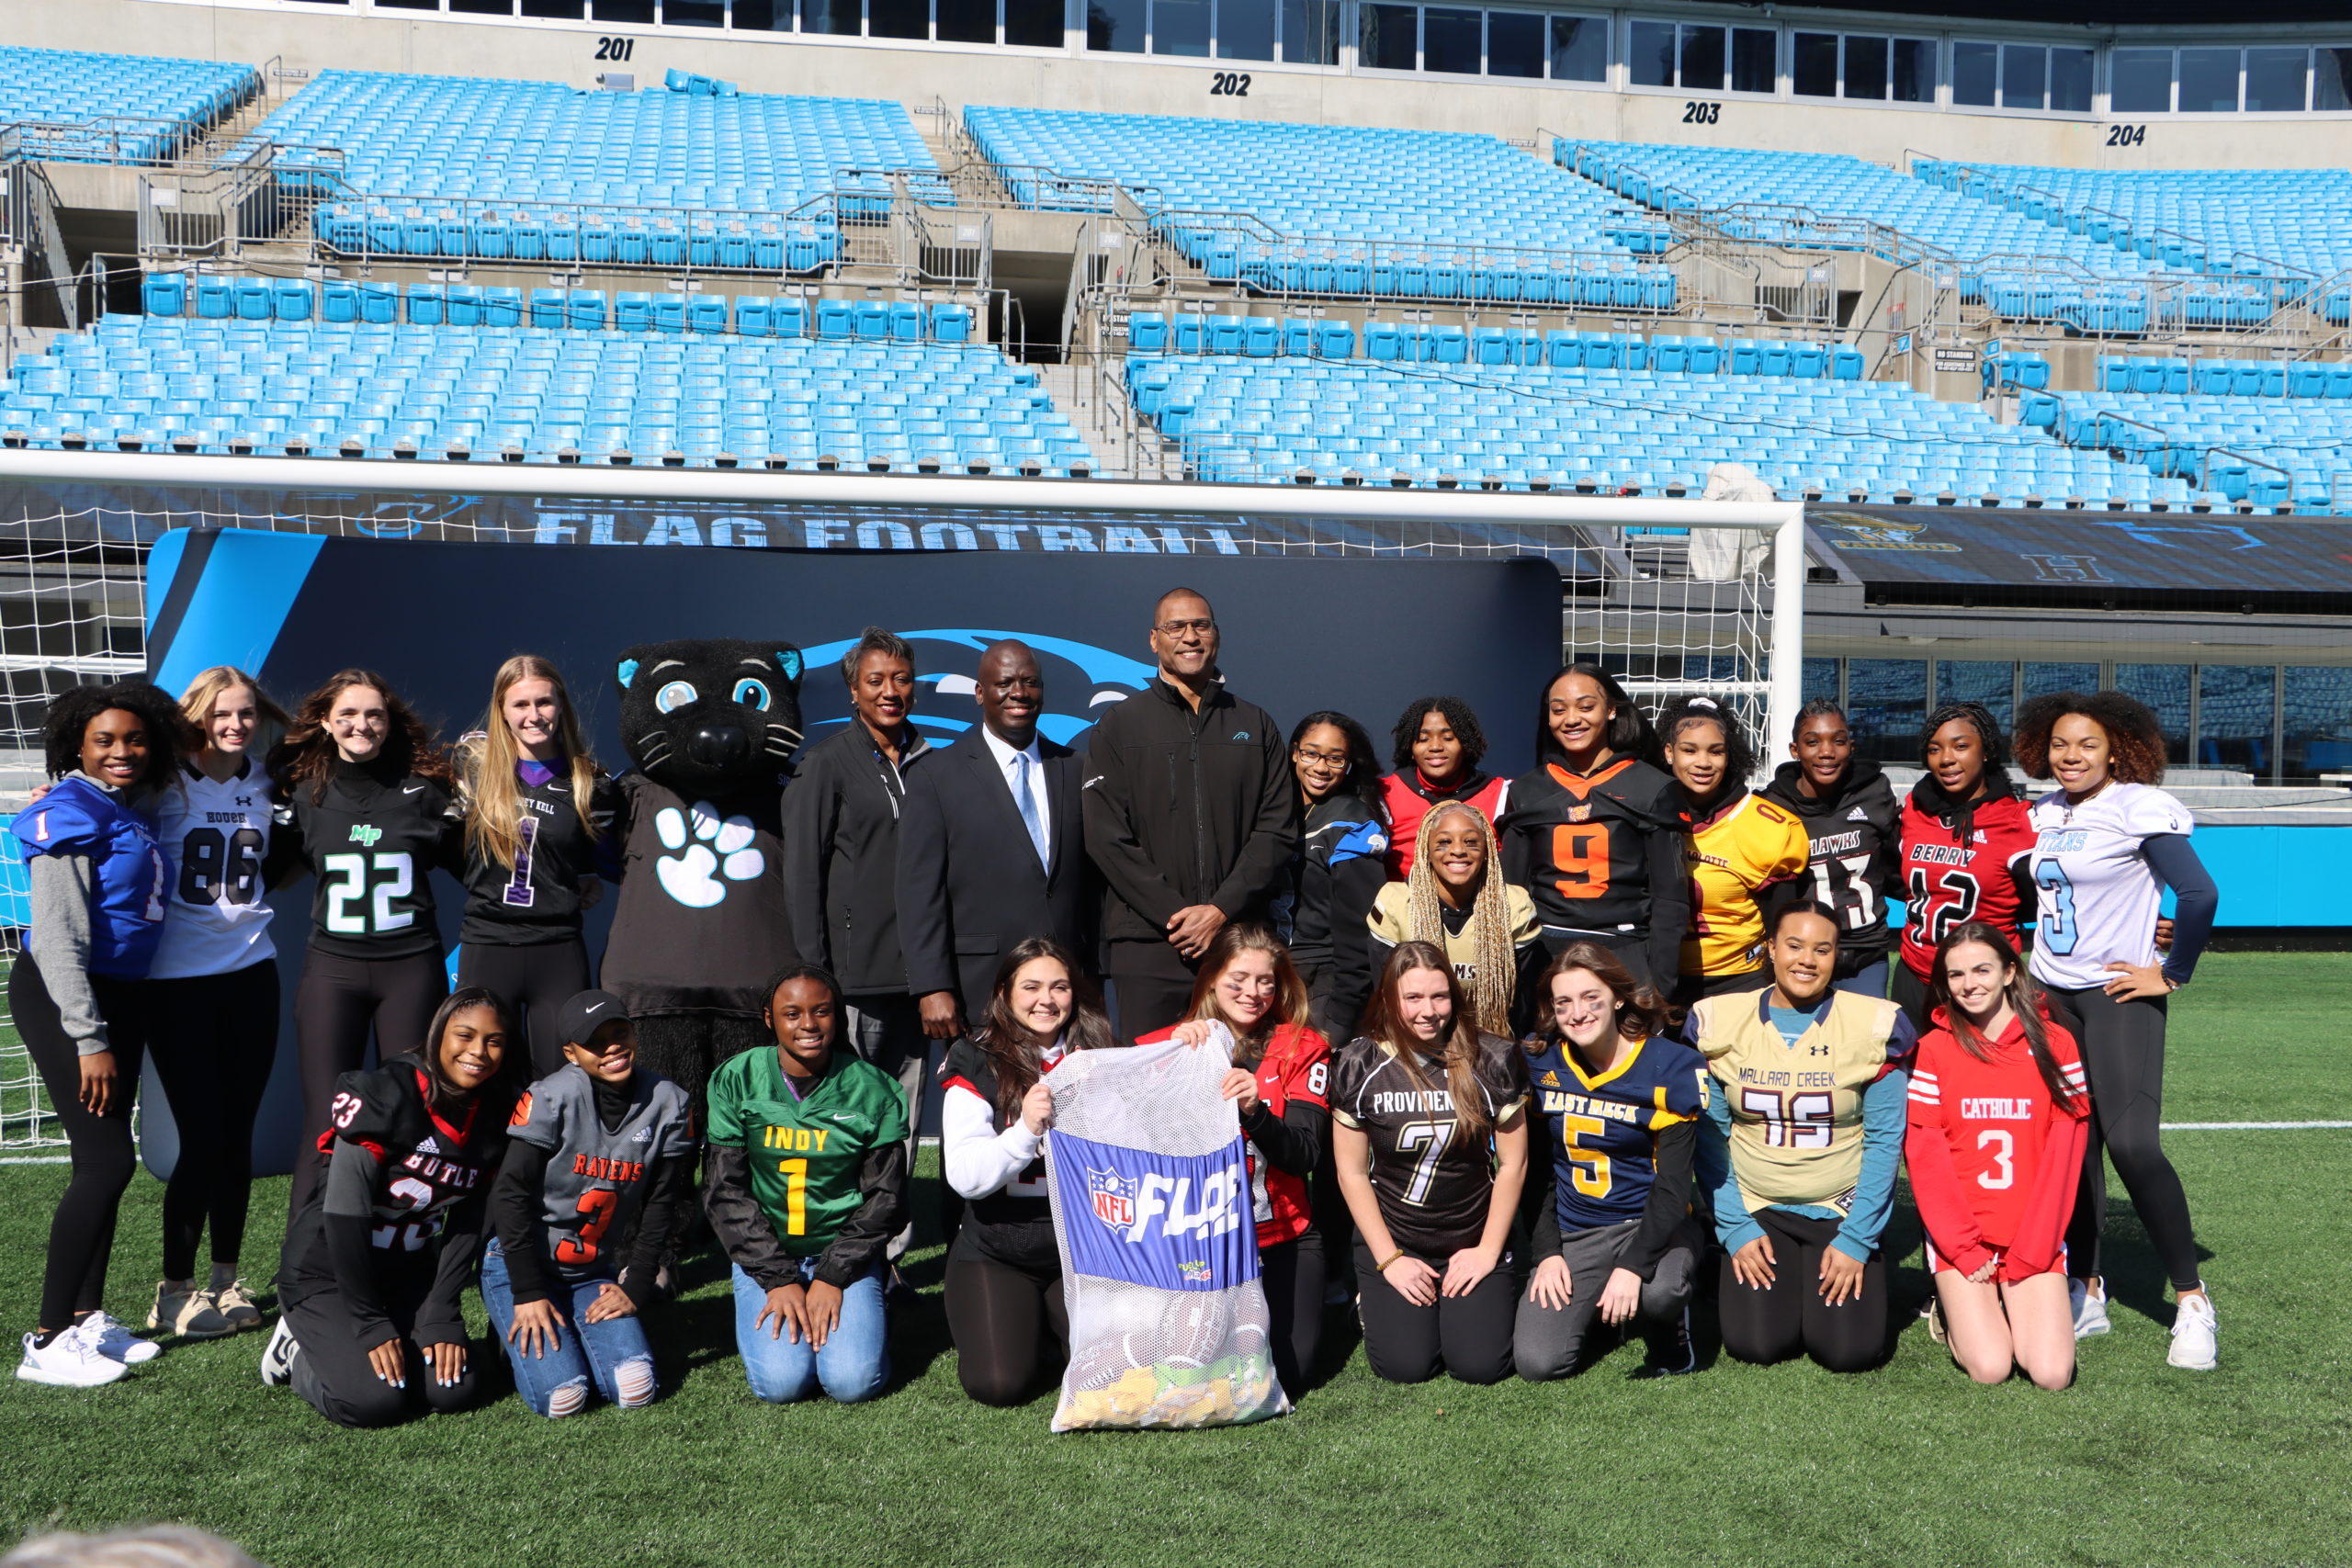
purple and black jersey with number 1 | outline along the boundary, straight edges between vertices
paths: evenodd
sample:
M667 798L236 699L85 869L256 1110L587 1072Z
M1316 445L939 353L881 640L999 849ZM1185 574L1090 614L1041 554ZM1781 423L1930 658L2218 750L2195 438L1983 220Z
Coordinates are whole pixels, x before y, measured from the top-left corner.
M574 795L568 764L548 766L526 760L517 765L517 799L523 810L515 863L511 868L482 855L469 843L465 878L468 893L459 942L510 946L550 944L579 940L582 930L582 889L599 874L599 852L615 818L616 790L609 777L598 773L587 808L599 835L592 839Z

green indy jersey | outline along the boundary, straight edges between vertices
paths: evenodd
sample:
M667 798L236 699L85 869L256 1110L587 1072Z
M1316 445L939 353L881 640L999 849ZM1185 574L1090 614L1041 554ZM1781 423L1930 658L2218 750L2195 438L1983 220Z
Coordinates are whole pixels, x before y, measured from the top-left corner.
M905 1094L897 1080L846 1051L836 1050L824 1075L812 1082L786 1078L774 1046L762 1046L732 1057L718 1067L707 1085L708 1144L744 1151L752 1195L787 1255L807 1258L821 1252L861 1205L860 1173L869 1150L903 1142L910 1123Z

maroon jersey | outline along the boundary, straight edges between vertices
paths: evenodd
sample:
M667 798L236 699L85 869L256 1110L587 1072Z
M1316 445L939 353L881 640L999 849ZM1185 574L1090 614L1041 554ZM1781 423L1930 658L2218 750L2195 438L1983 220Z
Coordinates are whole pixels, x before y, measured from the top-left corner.
M1990 922L2016 942L2022 908L2018 891L2020 868L2029 871L2037 839L2023 801L2013 796L1980 802L1975 807L1970 840L1963 844L1947 818L1928 815L1907 797L1902 814L1902 859L1907 909L1901 942L1903 962L1919 978L1928 979L1936 945L1954 927L1969 919Z

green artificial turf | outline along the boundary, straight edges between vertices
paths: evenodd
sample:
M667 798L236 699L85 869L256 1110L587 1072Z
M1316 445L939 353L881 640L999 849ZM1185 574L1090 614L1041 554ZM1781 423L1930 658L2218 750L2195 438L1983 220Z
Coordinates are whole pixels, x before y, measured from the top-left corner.
M387 1432L338 1431L254 1375L261 1336L177 1348L114 1388L75 1393L0 1380L0 1541L29 1529L170 1518L221 1531L272 1564L975 1564L1901 1562L1914 1568L1986 1563L2339 1563L2352 1561L2352 1313L2346 1305L2352 1131L2177 1133L2167 1140L2193 1204L2221 1318L2222 1368L2202 1376L2167 1369L2163 1280L2118 1186L2109 1235L2115 1333L2086 1344L2075 1390L1973 1387L1906 1314L1924 1288L1907 1206L1893 1244L1913 1248L1897 1278L1907 1325L1885 1370L1841 1379L1803 1363L1758 1370L1722 1360L1679 1381L1629 1381L1639 1351L1627 1348L1562 1385L1392 1387L1376 1382L1333 1314L1344 1362L1286 1418L1250 1429L1190 1434L1050 1435L1048 1397L1010 1412L976 1407L960 1395L939 1301L937 1249L918 1256L919 1303L893 1324L900 1386L866 1407L763 1407L743 1387L725 1283L713 1272L652 1322L666 1393L652 1409L539 1421L513 1401ZM2174 1007L2168 1121L2346 1119L2341 1012L2352 960L2330 954L2215 954ZM0 1322L29 1327L59 1167L0 1169ZM123 1213L109 1300L119 1316L141 1314L157 1270L159 1186L141 1177ZM255 1190L256 1232L272 1235L287 1187L277 1179Z

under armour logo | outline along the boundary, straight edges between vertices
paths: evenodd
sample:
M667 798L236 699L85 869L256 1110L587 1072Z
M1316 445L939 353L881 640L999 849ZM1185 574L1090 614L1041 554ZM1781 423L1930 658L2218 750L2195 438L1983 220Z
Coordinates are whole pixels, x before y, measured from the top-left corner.
M1815 1043L1809 1047L1810 1055L1816 1056L1825 1056L1830 1054L1830 1047L1825 1043Z
M350 841L371 847L380 840L384 830L375 825L360 824L353 827L350 833Z

